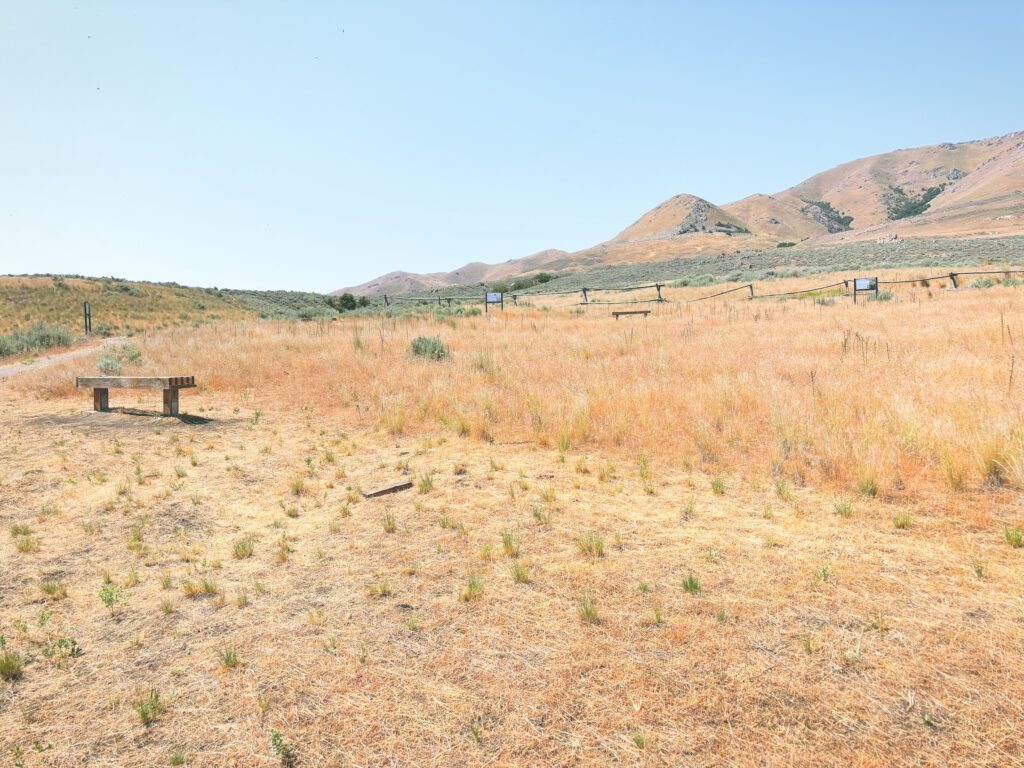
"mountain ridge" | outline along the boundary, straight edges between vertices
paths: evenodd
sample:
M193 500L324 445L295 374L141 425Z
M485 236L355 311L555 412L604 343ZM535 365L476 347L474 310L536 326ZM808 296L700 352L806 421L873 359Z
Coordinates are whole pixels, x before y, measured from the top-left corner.
M973 238L1024 234L1024 130L986 139L901 149L849 161L816 174L789 188L773 194L756 193L721 206L690 193L677 194L650 209L609 240L575 252L549 249L498 264L473 262L450 272L418 273L395 271L356 286L334 291L365 295L394 294L461 285L478 285L524 277L543 271L566 272L622 264L777 247L781 244L799 248L866 240L917 237Z

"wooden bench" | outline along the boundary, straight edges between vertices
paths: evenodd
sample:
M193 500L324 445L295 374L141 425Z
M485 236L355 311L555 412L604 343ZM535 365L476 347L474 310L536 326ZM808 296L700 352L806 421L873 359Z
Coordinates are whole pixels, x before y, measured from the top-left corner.
M613 317L617 320L621 315L642 315L646 316L650 314L651 310L626 310L622 311L613 311L612 313Z
M94 411L109 411L109 389L163 389L163 415L179 415L179 389L195 387L194 376L173 376L171 377L76 377L76 388L93 388Z

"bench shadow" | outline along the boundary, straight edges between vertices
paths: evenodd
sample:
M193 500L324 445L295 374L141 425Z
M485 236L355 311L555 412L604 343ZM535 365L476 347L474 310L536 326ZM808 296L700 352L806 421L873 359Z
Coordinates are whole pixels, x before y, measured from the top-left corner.
M213 419L188 414L180 413L176 415L166 415L159 411L142 410L142 409L123 407L115 407L107 409L107 412L118 413L126 415L151 417L171 419L175 419L184 424L191 425L205 425L213 422Z

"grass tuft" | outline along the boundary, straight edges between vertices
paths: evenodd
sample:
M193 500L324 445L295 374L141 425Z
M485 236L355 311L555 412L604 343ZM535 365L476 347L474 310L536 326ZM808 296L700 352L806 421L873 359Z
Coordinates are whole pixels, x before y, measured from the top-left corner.
M701 592L701 585L698 577L694 573L690 573L682 580L682 586L685 591L690 594L696 594Z
M595 532L589 532L584 536L577 540L577 548L582 554L594 557L603 557L605 553L605 546L603 538Z
M585 624L591 625L599 623L598 607L595 599L588 593L584 593L577 599L577 611L581 621Z

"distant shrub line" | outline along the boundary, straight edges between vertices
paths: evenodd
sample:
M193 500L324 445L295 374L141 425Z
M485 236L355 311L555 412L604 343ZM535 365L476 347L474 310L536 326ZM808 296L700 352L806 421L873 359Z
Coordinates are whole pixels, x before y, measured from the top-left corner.
M544 284L552 280L556 279L557 275L545 272L541 272L534 275L522 278L511 282L499 282L491 284L488 290L492 292L511 293L522 291L534 286Z
M59 346L68 346L75 340L71 330L63 326L37 322L25 331L17 331L5 336L0 336L0 357L26 353Z

